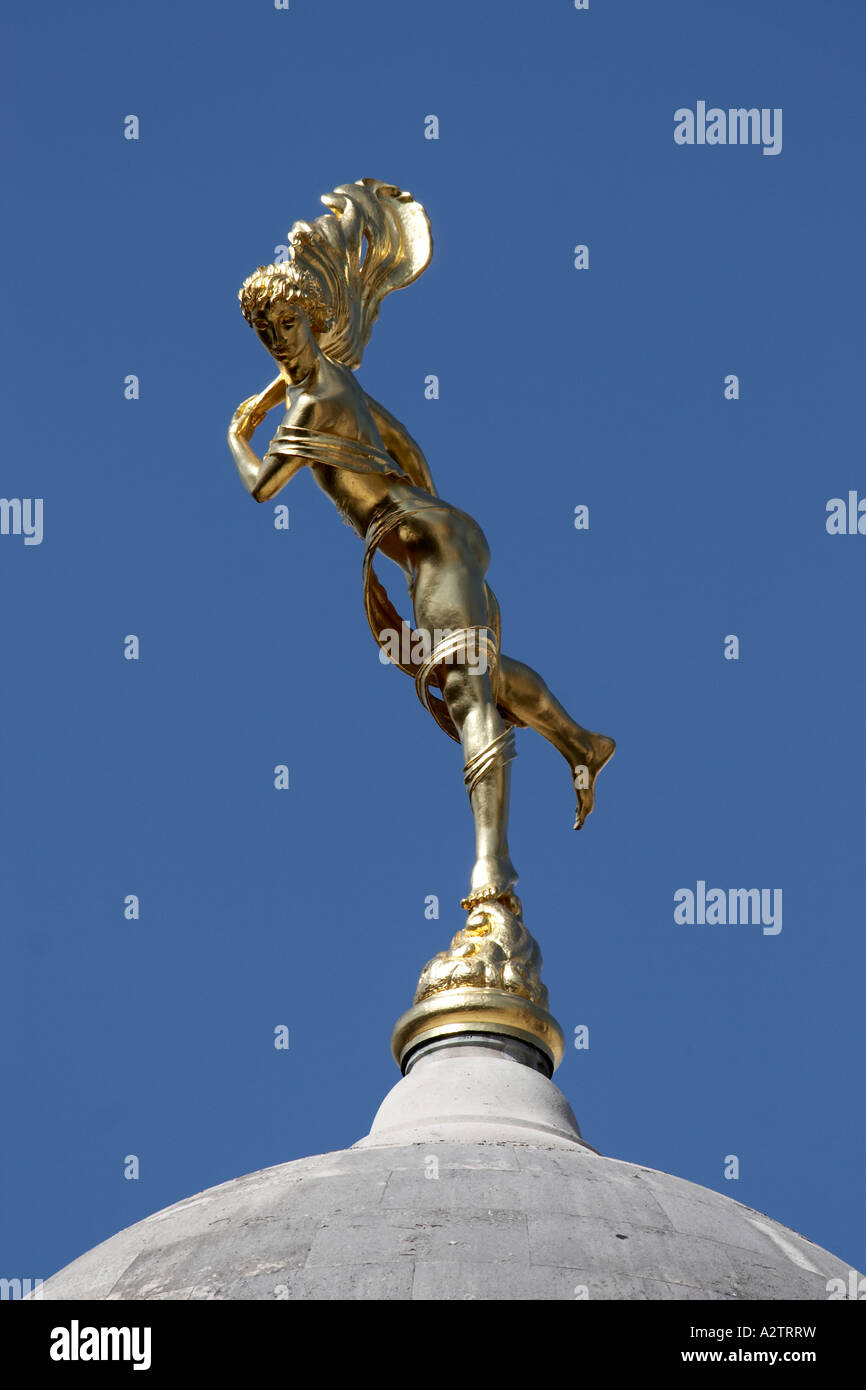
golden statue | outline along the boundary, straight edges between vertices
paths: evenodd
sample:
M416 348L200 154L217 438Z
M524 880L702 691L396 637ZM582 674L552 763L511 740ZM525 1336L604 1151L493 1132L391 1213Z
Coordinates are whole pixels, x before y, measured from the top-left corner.
M243 313L278 366L278 375L264 390L244 401L232 417L227 440L246 490L260 503L271 499L306 465L343 518L364 539L363 578L365 609L374 637L395 664L414 677L419 698L444 731L463 746L465 780L475 825L476 857L463 907L471 914L487 903L514 920L502 940L519 938L521 909L507 839L510 761L515 755L514 726L534 728L565 757L577 795L575 828L579 830L593 809L595 778L614 752L614 740L576 724L534 670L500 652L500 608L485 578L490 558L485 535L472 517L438 496L424 454L401 423L362 390L355 377L383 296L414 281L431 261L432 235L426 212L409 193L378 180L365 179L339 187L321 199L330 211L310 223L296 221L289 234L289 260L259 268L244 282L239 296ZM400 618L372 566L379 551L404 570L414 611L413 629ZM284 405L285 417L261 460L249 442L270 409ZM514 970L505 991L541 1002L542 986L521 988L519 971ZM422 978L429 999L431 962ZM465 930L490 935L490 923Z

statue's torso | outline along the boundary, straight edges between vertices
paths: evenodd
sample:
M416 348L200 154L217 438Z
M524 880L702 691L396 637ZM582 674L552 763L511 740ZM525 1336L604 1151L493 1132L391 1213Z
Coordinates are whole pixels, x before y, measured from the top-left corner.
M287 387L286 399L287 411L282 424L289 426L369 444L375 449L384 452L383 442L366 402L364 394L350 371L322 356L307 381ZM408 500L419 493L410 478L390 477L378 472L358 472L316 461L308 464L317 484L332 500L346 523L362 537L366 534L371 521L381 508L404 498ZM395 461L394 471L400 470Z

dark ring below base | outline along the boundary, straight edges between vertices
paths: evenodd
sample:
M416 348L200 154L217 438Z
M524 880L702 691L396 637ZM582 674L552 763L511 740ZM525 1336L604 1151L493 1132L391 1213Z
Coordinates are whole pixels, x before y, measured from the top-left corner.
M420 1057L439 1051L462 1046L486 1049L503 1054L550 1079L553 1069L552 1061L549 1055L534 1044L530 1044L506 1034L468 1031L420 1040L404 1055L402 1067L403 1075L408 1075Z

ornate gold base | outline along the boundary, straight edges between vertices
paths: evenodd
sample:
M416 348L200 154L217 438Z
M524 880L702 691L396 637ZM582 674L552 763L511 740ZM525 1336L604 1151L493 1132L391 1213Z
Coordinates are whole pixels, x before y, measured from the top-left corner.
M564 1035L558 1023L546 1009L523 997L494 988L451 988L423 999L402 1015L395 1026L391 1043L393 1055L402 1069L407 1054L421 1043L463 1032L486 1032L510 1036L537 1047L549 1058L554 1069L561 1063L565 1049Z

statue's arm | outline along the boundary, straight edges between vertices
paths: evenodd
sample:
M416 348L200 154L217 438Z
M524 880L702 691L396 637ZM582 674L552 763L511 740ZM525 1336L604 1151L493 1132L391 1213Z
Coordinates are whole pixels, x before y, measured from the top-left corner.
M365 398L385 448L396 460L416 485L434 496L438 496L427 461L420 447L401 423L383 406L365 393Z
M277 458L269 453L261 461L250 445L251 436L270 410L285 402L286 382L279 376L262 391L241 403L232 418L228 432L228 442L238 473L248 492L259 502L263 502L280 490L305 465L302 459Z

